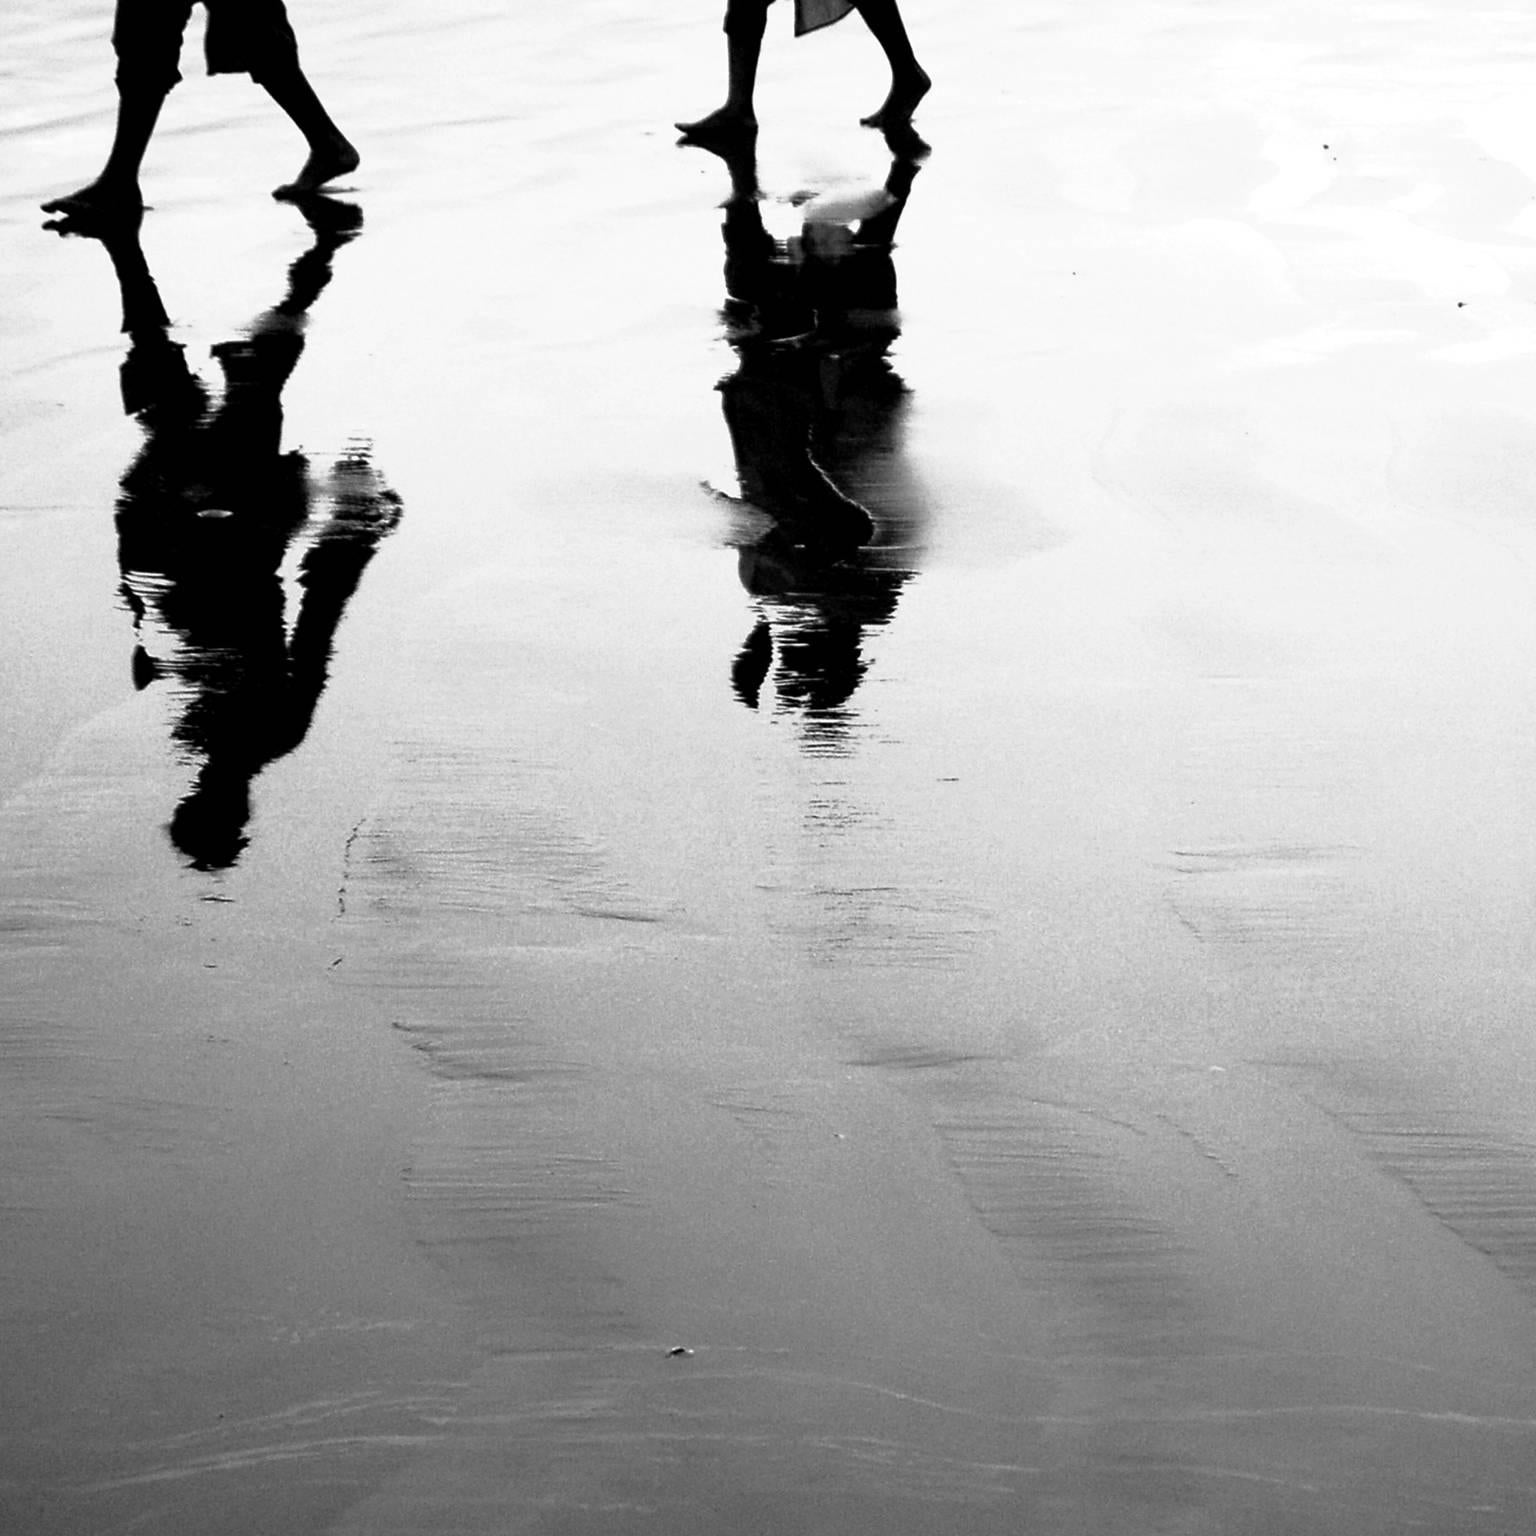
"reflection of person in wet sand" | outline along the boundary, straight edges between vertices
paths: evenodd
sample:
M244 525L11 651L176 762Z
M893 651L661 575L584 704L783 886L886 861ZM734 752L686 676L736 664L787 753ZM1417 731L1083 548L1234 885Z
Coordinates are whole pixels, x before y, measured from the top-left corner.
M891 72L891 84L885 102L874 112L860 120L864 125L887 130L898 129L908 124L932 82L915 57L896 0L795 0L795 28L798 36L840 20L852 10L857 10L884 52ZM701 141L748 137L757 130L754 102L757 71L769 0L727 0L724 27L727 40L728 90L725 104L703 118L675 125L688 137Z
M181 78L178 65L183 36L195 0L118 0L112 38L117 60L118 109L114 139L104 167L94 183L42 205L44 210L76 218L121 216L143 207L138 174L166 97ZM245 73L263 87L303 134L310 152L297 177L274 192L277 197L301 196L356 168L360 156L327 113L300 66L297 45L282 0L203 0L207 13L205 56L208 73Z
M177 687L181 709L172 734L199 770L169 824L172 841L197 869L232 866L246 845L251 783L264 767L293 750L305 738L325 684L336 628L379 542L400 519L399 500L380 481L363 446L346 452L321 485L312 484L305 455L281 450L281 393L302 352L305 314L331 278L332 256L361 226L355 206L313 195L297 202L313 232L313 245L291 265L285 297L254 321L246 335L213 348L225 380L217 405L176 344L132 219L96 231L117 270L130 349L121 369L124 405L146 431L142 449L122 479L117 511L122 594L135 619L134 680L141 688L163 677ZM299 549L297 613L288 612L282 571Z
M741 546L740 573L744 585L758 600L758 620L733 666L733 686L743 702L755 708L774 664L779 701L831 727L866 672L862 640L867 627L887 623L910 571L925 508L901 465L899 449L906 388L890 367L888 351L899 333L892 243L919 165L920 145L892 139L893 157L885 187L852 202L820 201L808 205L800 239L777 243L763 226L753 150L748 145L720 151L731 173L732 192L725 208L727 326L740 366L720 387L743 500L773 523L767 533Z

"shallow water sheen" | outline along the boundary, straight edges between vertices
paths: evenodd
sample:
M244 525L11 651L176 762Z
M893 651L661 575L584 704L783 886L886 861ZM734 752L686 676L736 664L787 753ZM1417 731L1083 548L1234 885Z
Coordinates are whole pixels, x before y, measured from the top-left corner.
M669 123L712 106L723 66L716 6L557 5L293 3L308 68L366 161L319 209L271 202L301 147L255 86L186 65L147 162L141 239L113 247L42 231L35 205L93 170L113 114L102 8L21 3L0 68L0 340L0 698L0 1527L28 1532L667 1533L1493 1536L1536 1525L1536 1050L1531 1043L1536 497L1529 17L1521 6L1363 5L1341 14L1245 5L903 6L937 89L919 119L934 152L919 164L854 125L885 84L856 20L797 42L777 6L764 57L756 167L676 145ZM833 560L814 541L869 514L874 534Z

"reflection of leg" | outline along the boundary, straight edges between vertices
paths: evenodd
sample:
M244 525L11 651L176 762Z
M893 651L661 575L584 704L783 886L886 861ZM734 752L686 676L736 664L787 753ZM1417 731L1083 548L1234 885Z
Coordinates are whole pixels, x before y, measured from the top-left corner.
M289 267L287 292L273 309L253 323L253 332L262 329L265 322L280 326L284 320L293 321L306 314L330 282L332 275L332 259L339 249L356 237L362 227L362 212L355 204L317 193L292 198L311 230L314 242Z
M298 580L303 594L290 645L290 675L307 723L326 681L335 634L344 612L381 540L394 530L401 517L400 497L382 482L363 445L356 446L333 467L329 493L333 513L302 560Z
M728 92L725 104L702 119L675 125L688 137L701 140L724 139L754 134L757 127L754 104L755 85L762 40L766 26L766 0L728 0L725 24L728 52Z
M910 121L916 108L931 86L930 78L917 61L895 0L852 0L855 6L884 52L891 70L892 82L886 100L877 111L861 119L867 127L893 128Z
M772 662L773 644L771 628L765 620L759 619L732 663L732 680L733 690L742 703L753 709L758 707L762 687Z
M730 172L731 192L725 204L722 224L725 258L726 314L750 325L761 325L763 318L760 307L770 288L776 245L763 224L756 164L755 140L749 138L731 143L720 142L707 146L724 158Z
M176 679L180 712L171 736L185 757L200 764L194 783L173 814L168 831L175 846L199 869L223 869L235 863L246 845L252 782L265 766L289 751L304 734L294 723L295 708L289 674L283 588L278 573L291 529L305 509L279 487L272 493L270 526L258 526L268 506L237 508L232 516L206 523L183 519L177 537L142 526L144 514L155 511L152 501L133 509L140 533L161 546L143 566L147 574L157 566L167 579L153 602L164 628L179 640L176 655L165 658L164 671Z
M360 162L358 151L342 133L323 106L306 76L295 62L263 68L258 81L301 131L309 147L309 157L294 180L276 189L273 196L288 198L314 192L330 180L354 170Z
M207 406L206 392L186 362L184 348L170 338L170 320L140 244L136 218L103 227L98 234L113 264L121 295L122 329L130 338L130 347L120 369L124 411L141 418L152 433L197 421Z
M756 142L754 137L704 137L691 141L719 157L726 165L730 179L730 193L724 205L723 231L726 255L727 290L732 299L744 298L760 286L756 275L772 261L775 244L763 226L759 204L760 190L757 168Z
M332 279L332 256L361 229L362 216L356 205L314 193L294 200L312 231L314 243L289 266L287 290L277 304L251 321L247 336L219 343L212 350L225 372L227 384L225 417L240 417L246 434L263 412L271 418L271 430L257 435L261 439L270 438L269 453L276 454L281 392L301 357L306 314Z
M132 220L123 225L101 231L99 239L111 259L120 290L123 332L137 339L145 332L168 330L171 323L144 255L138 231L138 220Z
M727 206L751 204L755 206L760 194L755 140L751 138L739 139L726 139L701 145L717 155L725 162L730 179L730 195Z
M142 212L143 204L139 181L139 171L169 88L147 87L129 81L120 85L115 134L108 158L97 180L74 192L43 203L43 210L79 220L120 218Z
M280 600L267 612L252 612L242 635L220 636L224 643L203 646L198 672L182 671L196 696L176 734L204 762L194 784L173 815L169 830L173 842L197 869L223 869L234 864L247 844L251 783L266 766L296 749L306 737L327 680L336 631L346 608L380 542L400 521L400 499L380 481L363 448L356 448L336 465L328 492L332 513L301 561L298 580L302 595L290 638L284 637ZM217 604L239 594L201 578L205 588L191 595ZM270 583L262 581L245 594L266 597Z
M140 218L131 215L118 220L61 221L60 229L98 239L111 260L119 287L123 330L131 342L121 367L121 389L125 412L140 418L152 434L181 429L200 418L207 405L206 391L186 363L184 348L169 337L171 323L145 258L139 236Z
M904 210L921 163L920 158L895 153L885 184L885 189L891 200L885 208L860 222L855 242L859 246L889 249L894 243L897 226Z
M815 714L838 710L853 696L869 667L862 654L863 626L854 618L811 604L796 623L784 623L779 639L778 695L785 705Z
M828 477L812 455L812 411L804 381L783 377L783 363L774 362L758 369L746 365L720 386L724 411L745 498L775 520L791 544L845 553L867 542L874 534L874 524L865 509L842 492Z

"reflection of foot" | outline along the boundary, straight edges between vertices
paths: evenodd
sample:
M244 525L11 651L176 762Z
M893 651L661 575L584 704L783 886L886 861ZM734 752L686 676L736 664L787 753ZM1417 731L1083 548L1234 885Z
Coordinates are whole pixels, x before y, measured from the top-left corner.
M692 122L680 122L675 125L681 132L684 140L710 145L725 144L750 138L757 133L757 121L752 110L725 105L703 118Z
M315 192L329 181L355 170L360 163L360 154L350 142L338 136L336 140L314 147L297 177L291 182L275 189L273 196L280 199L291 199Z
M336 248L353 239L363 228L363 213L358 205L322 192L293 193L285 199L293 203L319 241Z
M880 125L888 148L896 162L913 170L932 153L932 148L918 133L908 119L900 123Z
M913 70L894 78L886 100L876 112L860 119L862 125L891 131L909 123L918 105L931 88L931 79L921 67L915 66Z
M392 532L401 520L402 506L400 496L386 486L371 460L371 444L359 441L351 444L343 455L332 467L327 492L332 505L331 517L318 534L320 540L349 539L376 542Z
M160 665L148 653L142 645L135 645L131 661L131 672L133 685L136 691L142 691L163 674Z
M58 222L50 226L66 233L71 225L82 227L98 227L105 224L132 222L141 217L144 210L141 192L136 180L125 181L111 180L104 177L85 187L41 204L42 211L60 216Z
M724 206L754 202L760 195L756 165L756 132L742 136L713 138L686 134L678 141L682 145L698 148L715 155L724 162L731 179L730 199Z

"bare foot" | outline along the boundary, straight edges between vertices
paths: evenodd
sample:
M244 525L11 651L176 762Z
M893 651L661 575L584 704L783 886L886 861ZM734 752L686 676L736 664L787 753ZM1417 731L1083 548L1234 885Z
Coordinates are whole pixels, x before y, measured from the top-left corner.
M316 191L333 179L355 170L360 163L360 154L350 142L338 136L335 141L312 147L309 157L293 181L275 189L273 195L280 200L301 197Z
M919 66L913 71L894 78L886 100L876 112L860 119L862 125L889 131L909 124L916 108L931 87L931 79Z
M103 177L84 187L41 204L43 212L60 215L63 220L84 224L136 219L144 212L144 205L137 180L121 181Z
M675 125L686 139L704 143L720 143L747 138L756 134L758 125L754 114L749 108L743 109L727 104L701 119L691 122L680 122Z

